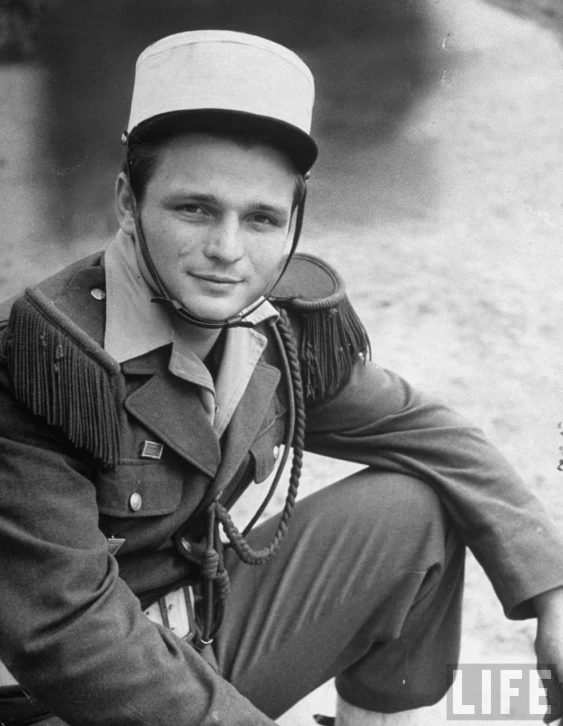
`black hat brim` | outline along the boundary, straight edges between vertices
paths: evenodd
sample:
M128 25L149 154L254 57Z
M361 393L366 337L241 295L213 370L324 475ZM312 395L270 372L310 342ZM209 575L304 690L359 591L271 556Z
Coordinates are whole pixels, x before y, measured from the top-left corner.
M199 109L195 110L168 112L155 116L137 125L128 136L128 143L156 143L177 134L193 131L216 133L227 133L232 132L258 137L260 141L270 144L284 153L291 159L299 173L304 175L309 171L317 159L318 151L317 145L309 135L295 126L281 120L244 112L221 109Z

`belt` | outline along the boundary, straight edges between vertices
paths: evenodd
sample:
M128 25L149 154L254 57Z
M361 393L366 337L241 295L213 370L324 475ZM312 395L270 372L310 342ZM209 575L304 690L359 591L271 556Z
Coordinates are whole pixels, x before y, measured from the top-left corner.
M195 600L192 586L184 586L162 597L144 611L145 616L154 623L165 627L170 630L179 638L190 641L195 637L197 630L195 615Z
M154 623L170 630L178 637L188 642L192 641L198 632L195 619L194 596L193 588L189 586L184 586L162 597L144 610L145 616ZM31 699L12 677L11 684L0 687L0 725L5 726L28 726L46 718L51 714ZM209 648L205 648L200 655L213 665L213 655Z
M0 687L0 723L3 726L28 726L49 717L51 713L32 700L23 689L16 685L14 686L6 686Z

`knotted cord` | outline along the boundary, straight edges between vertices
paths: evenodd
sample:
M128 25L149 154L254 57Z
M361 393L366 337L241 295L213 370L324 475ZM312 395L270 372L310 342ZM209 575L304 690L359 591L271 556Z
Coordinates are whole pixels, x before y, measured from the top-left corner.
M279 319L271 326L281 355L284 376L287 384L289 421L284 441L284 454L267 495L260 507L242 534L235 525L227 509L216 499L206 510L206 549L202 558L203 594L203 622L202 635L197 646L201 648L211 643L221 624L229 588L228 573L224 566L223 548L218 529L220 522L231 545L239 558L248 565L260 565L272 558L278 550L287 531L294 508L302 469L305 432L305 407L299 357L287 313L281 309ZM274 536L268 545L258 550L253 549L246 539L246 535L254 525L271 499L278 484L289 455L291 445L294 449L286 501Z

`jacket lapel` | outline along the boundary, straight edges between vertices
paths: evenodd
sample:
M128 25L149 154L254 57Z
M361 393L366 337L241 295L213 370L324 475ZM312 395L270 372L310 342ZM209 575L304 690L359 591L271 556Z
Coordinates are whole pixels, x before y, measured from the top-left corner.
M221 460L220 448L217 436L202 406L196 386L168 373L167 368L170 351L168 346L123 364L121 369L125 375L136 375L151 376L148 380L125 399L125 408L159 438L165 444L185 459L211 477L215 477Z
M206 502L210 503L229 483L241 465L263 424L280 378L280 373L278 369L263 362L259 362L225 432L222 442L222 459L218 472L205 497Z
M212 501L229 483L239 468L261 428L280 379L279 369L262 361L258 363L243 395L223 436L221 448L215 431L204 411L196 387L168 373L169 346L122 364L124 375L137 375L150 376L148 380L126 398L125 408L158 437L161 441L213 479L205 498L207 502Z

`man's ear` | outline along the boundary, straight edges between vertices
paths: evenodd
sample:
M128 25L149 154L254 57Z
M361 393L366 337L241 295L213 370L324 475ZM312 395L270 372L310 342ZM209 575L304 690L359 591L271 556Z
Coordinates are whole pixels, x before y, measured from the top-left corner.
M135 218L134 213L136 201L128 179L125 173L121 172L117 178L115 188L115 206L118 219L121 228L124 233L134 237L135 234Z

